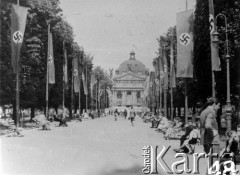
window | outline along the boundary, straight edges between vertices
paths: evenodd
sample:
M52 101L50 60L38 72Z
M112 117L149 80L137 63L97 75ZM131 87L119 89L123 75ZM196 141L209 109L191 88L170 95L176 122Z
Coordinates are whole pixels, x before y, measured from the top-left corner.
M137 98L141 98L141 94L140 91L137 91Z
M120 99L122 98L122 94L119 90L117 93L117 98Z
M131 91L129 91L128 90L127 95L131 95Z
M136 95L137 97L137 101L138 103L141 102L141 92L139 91L138 90Z

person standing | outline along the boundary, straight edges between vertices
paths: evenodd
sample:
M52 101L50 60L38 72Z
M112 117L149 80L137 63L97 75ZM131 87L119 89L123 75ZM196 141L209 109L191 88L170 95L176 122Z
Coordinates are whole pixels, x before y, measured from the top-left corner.
M115 121L117 121L117 118L119 114L117 108L114 113Z
M207 153L207 155L213 146L213 142L219 142L218 128L218 124L216 120L217 112L218 111L220 107L220 103L216 100L212 98L209 98L208 101L208 105L206 109L201 112L200 119L200 126L201 140L201 144L203 145L205 153Z
M127 110L125 108L124 112L124 116L126 120L127 114Z
M131 107L130 112L130 120L133 127L134 125L133 121L135 120L135 118L136 114L134 109L132 108L134 107Z

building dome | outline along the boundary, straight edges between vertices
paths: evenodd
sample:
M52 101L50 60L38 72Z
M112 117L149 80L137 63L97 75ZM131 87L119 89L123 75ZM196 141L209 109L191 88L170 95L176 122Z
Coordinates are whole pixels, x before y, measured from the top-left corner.
M130 59L125 61L122 63L120 65L118 71L119 69L119 74L127 73L129 71L133 72L137 74L145 74L145 68L144 64L139 61L135 59L135 53L132 51L130 54Z

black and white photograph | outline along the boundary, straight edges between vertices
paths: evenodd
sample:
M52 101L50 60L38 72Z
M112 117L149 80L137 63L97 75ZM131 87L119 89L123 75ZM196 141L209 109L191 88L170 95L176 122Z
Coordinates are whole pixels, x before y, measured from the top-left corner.
M240 0L0 0L0 175L139 175L152 174L167 175L188 174L211 175L240 175Z

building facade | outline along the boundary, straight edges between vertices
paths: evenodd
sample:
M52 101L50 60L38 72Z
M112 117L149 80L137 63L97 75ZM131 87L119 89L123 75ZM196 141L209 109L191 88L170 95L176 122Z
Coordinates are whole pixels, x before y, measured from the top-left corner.
M139 61L135 59L135 53L132 51L130 54L130 58L122 63L120 64L119 69L116 70L113 78L112 97L112 106L122 106L126 107L135 106L143 107L146 106L145 97L144 99L144 94L145 86L144 88L146 77L147 79L147 72L145 67L144 64Z

